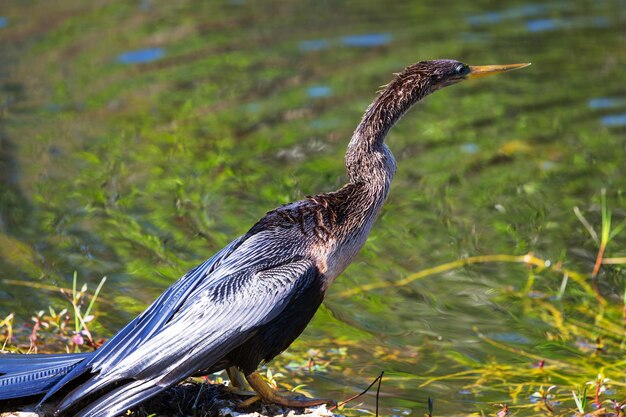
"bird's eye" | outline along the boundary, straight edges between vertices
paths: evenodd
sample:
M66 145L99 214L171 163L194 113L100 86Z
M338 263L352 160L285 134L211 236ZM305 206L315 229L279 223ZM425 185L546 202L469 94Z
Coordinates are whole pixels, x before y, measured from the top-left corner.
M455 71L456 75L460 76L464 76L468 75L471 71L468 65L463 64L459 64L455 69Z

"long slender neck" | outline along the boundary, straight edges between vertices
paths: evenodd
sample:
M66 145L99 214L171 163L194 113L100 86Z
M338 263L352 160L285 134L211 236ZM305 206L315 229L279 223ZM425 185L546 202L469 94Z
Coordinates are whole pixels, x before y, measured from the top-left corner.
M429 85L409 67L396 76L394 80L385 87L366 111L360 123L354 132L348 147L345 159L349 182L354 183L361 183L373 191L382 192L385 196L396 169L396 162L388 148L384 143L384 139L391 128L410 108L414 104L430 92Z

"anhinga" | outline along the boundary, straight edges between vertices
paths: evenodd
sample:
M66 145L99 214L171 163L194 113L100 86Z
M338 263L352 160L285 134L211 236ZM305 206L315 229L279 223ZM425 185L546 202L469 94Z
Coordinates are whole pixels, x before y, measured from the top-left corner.
M309 323L333 281L351 262L364 244L386 198L397 165L384 140L389 130L411 106L427 95L443 87L468 79L524 67L530 64L470 66L454 60L434 60L415 63L397 74L367 109L348 146L345 159L348 183L336 191L315 195L270 211L247 232L178 280L141 314L94 352L78 354L38 355L0 355L0 399L5 402L24 397L41 396L40 405L54 396L57 401L55 415L74 415L82 417L116 416L188 377L234 367L242 371L251 386L264 401L298 407L322 403L326 400L287 398L271 391L255 371L261 362L268 362L290 345Z

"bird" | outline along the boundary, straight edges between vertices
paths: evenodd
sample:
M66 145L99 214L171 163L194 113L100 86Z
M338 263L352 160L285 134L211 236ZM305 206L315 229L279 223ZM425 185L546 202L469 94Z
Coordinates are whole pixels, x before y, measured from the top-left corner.
M354 259L364 244L388 195L398 165L385 141L388 132L415 103L437 90L466 80L526 67L530 63L472 66L450 58L417 62L404 68L381 90L366 110L350 139L345 156L347 183L337 190L313 195L269 211L243 235L237 238L206 261L189 271L172 285L143 312L93 352L72 354L0 355L0 403L6 404L17 399L34 398L40 407L52 401L54 416L74 415L80 417L111 417L119 415L191 376L228 369L233 381L241 373L263 401L291 407L302 407L322 404L330 400L291 397L275 392L263 380L257 371L259 365L270 361L289 346L303 331L315 313L332 283Z

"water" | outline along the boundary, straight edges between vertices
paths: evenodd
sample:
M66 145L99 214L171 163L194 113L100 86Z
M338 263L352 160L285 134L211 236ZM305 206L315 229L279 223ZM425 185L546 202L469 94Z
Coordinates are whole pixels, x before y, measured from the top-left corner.
M0 319L15 311L17 322L28 322L34 311L64 304L64 298L47 286L69 287L74 270L92 289L104 274L108 277L93 331L107 337L139 312L176 278L248 229L266 211L307 194L334 189L344 182L343 155L349 136L380 85L389 81L392 73L417 60L449 57L475 64L533 62L532 68L448 88L428 98L401 121L387 140L400 165L389 200L360 257L336 283L310 327L280 360L298 367L309 348L333 362L312 375L297 369L288 379L306 383L313 394L341 399L359 391L384 369L383 415L424 414L428 396L434 398L436 414L468 414L508 400L508 386L495 388L488 379L481 390L463 380L447 379L423 385L429 378L462 371L492 359L530 371L537 361L495 348L480 333L513 347L543 347L551 332L522 306L530 301L508 302L506 292L527 285L528 269L520 264L494 263L461 267L398 287L388 285L426 268L476 254L534 254L590 273L597 247L572 210L577 205L599 231L599 191L605 187L616 225L626 217L624 188L626 83L623 37L626 5L623 1L584 2L451 2L444 7L437 1L273 2L108 1L98 7L67 1L26 5L18 1L4 3L0 23L2 123L0 129ZM623 292L624 274L617 266L604 274L600 289L614 303ZM537 299L558 293L563 278L557 274L537 277ZM625 256L624 233L610 243L608 256ZM372 283L379 287L355 294L350 291ZM373 409L373 395L364 397L365 408Z
M137 64L146 63L158 60L162 58L166 54L162 48L144 48L146 49L141 49L122 53L117 57L117 61L124 64Z

